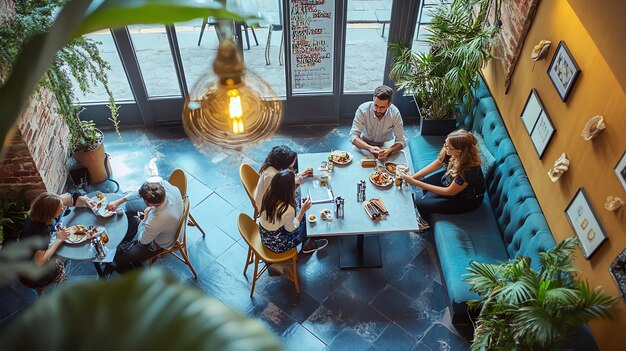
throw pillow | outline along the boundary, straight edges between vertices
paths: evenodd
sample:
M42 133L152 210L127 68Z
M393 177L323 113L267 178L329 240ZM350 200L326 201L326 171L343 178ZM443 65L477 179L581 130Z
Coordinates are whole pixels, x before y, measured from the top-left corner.
M487 179L491 173L494 167L496 160L487 147L481 134L475 133L474 135L478 142L478 147L480 151L481 161L481 168L483 172L485 179Z

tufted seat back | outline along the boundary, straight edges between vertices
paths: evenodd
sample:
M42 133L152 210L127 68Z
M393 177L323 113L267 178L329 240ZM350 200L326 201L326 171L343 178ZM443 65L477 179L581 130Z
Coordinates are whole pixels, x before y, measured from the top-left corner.
M481 78L479 86L474 90L474 104L469 111L461 114L460 122L462 127L482 135L488 149L494 157L496 161L494 168L486 180L488 197L510 258L522 255L531 257L533 266L537 266L539 262L537 254L553 247L555 243L547 223L515 149L493 99Z

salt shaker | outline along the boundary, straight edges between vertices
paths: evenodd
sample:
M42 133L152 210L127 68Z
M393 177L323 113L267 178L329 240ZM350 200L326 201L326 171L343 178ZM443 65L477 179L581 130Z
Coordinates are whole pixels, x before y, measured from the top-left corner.
M344 200L342 197L338 197L335 199L336 205L336 217L342 219L344 218Z

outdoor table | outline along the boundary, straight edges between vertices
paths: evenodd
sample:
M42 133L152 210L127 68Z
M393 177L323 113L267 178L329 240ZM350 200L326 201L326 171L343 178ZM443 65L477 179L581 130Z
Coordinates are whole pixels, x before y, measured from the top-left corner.
M63 243L56 252L58 256L73 260L88 261L93 262L99 276L103 278L102 264L112 262L115 255L117 246L120 244L124 237L128 228L127 216L123 214L113 214L112 216L105 218L95 215L92 210L86 207L70 208L70 213L61 218L63 223L67 228L73 225L104 227L110 240L105 244L107 254L103 259L96 258L96 253L89 240L77 244ZM107 193L106 195L109 202L121 198L122 194ZM91 198L96 195L96 192L86 195ZM119 207L124 209L124 204Z
M362 168L361 163L362 155L357 152L349 151L353 156L352 161L346 165L335 164L334 171L330 173L329 184L335 197L344 197L344 219L336 218L334 203L314 204L307 213L307 233L308 237L340 236L340 264L342 268L373 267L382 267L382 261L378 235L364 235L397 232L418 231L418 224L412 197L412 188L405 183L399 190L393 183L386 187L378 187L369 180L370 175L374 172L375 168ZM363 207L363 202L357 202L357 184L358 180L365 180L366 186L366 199L381 198L389 214L379 221L375 221L369 218ZM321 163L328 160L329 153L312 153L298 155L298 164L300 169L313 168L314 174L319 176ZM305 178L300 187L302 198L307 196L310 187L320 187L318 178ZM383 161L399 164L408 164L404 153L400 152ZM320 214L323 209L330 209L333 214L332 222L323 220ZM308 217L312 213L318 218L315 223L308 222Z

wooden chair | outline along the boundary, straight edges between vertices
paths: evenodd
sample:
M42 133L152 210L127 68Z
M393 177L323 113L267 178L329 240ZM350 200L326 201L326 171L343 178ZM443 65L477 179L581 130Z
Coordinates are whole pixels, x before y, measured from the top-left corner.
M254 197L254 193L260 176L258 172L247 163L243 163L240 167L240 178L244 188L250 200L254 210L253 219L256 220L260 215L259 210L256 205ZM253 252L251 248L249 248L245 266L244 269L244 275L246 275L247 269L249 265L253 262Z
M238 228L241 235L253 253L254 267L254 272L250 296L252 298L256 282L261 275L267 270L268 264L284 262L291 260L292 264L290 274L286 277L294 282L296 291L299 295L300 291L298 280L296 265L297 251L295 247L283 253L275 253L268 249L262 244L258 226L256 222L246 214L240 212L238 220ZM263 262L264 266L259 270L259 262ZM246 261L246 267L249 264ZM245 268L244 273L245 276Z
M183 199L186 197L187 183L187 179L186 175L184 171L180 169L175 169L170 176L168 182L178 188L180 192ZM191 213L189 214L188 224L197 228L201 232L203 237L205 237L205 233L203 229L199 225Z
M184 206L184 210L183 215L180 220L178 226L178 234L177 239L173 247L169 249L163 251L149 259L149 266L151 267L154 260L158 257L165 254L171 254L179 260L187 265L196 279L198 276L192 264L189 259L189 256L187 248L186 233L186 228L187 218L189 214L190 203L189 199L186 195L183 199ZM178 252L180 256L176 253Z

